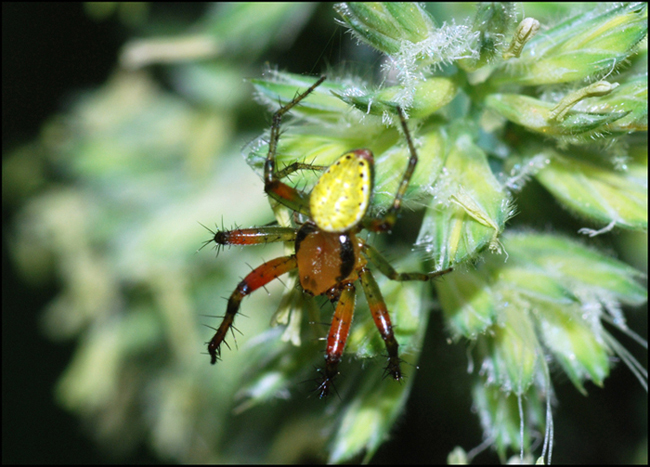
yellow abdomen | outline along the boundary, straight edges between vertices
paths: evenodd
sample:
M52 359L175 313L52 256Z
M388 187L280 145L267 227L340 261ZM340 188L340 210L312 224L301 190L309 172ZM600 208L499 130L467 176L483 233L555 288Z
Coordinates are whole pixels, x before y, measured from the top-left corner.
M343 232L349 230L358 224L365 215L369 205L372 190L373 166L374 161L372 153L364 148L343 154L319 179L310 196L310 212L313 222L321 229L328 232Z

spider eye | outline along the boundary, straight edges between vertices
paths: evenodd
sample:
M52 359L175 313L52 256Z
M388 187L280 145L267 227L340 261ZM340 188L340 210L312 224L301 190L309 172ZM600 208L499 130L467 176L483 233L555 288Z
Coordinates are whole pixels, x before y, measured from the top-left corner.
M341 232L349 230L358 224L364 216L369 206L373 180L372 173L374 160L371 151L364 149L358 149L345 154L338 159L319 179L310 196L310 210L312 219L320 229L329 232Z

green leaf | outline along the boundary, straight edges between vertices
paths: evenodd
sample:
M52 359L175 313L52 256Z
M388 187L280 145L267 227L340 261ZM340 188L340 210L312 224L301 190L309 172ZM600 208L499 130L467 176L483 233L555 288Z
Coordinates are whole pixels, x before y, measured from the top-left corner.
M550 158L550 163L536 174L535 178L544 186L565 206L571 210L594 221L609 224L613 222L619 227L637 230L647 230L647 166L643 167L635 163L631 163L626 171L615 171L584 161L562 156L553 151L546 151Z
M521 434L522 421L524 426L523 438L524 452L529 451L534 438L533 434L545 425L545 407L542 403L544 399L537 388L530 388L527 394L518 396L504 392L497 386L489 385L479 382L473 386L472 395L474 406L480 420L485 436L493 440L502 463L506 463L508 448L519 452L522 443ZM520 403L523 410L518 409Z
M628 4L609 4L603 12L594 14L590 6L588 11L568 19L547 31L536 35L526 46L518 60L511 60L491 76L490 83L497 85L512 83L524 85L554 84L580 80L606 74L627 58L635 51L635 46L647 35L647 6L641 2Z
M583 394L587 394L582 383L586 378L591 379L597 386L602 386L604 378L608 376L610 369L609 355L611 350L602 340L600 335L594 331L587 321L581 318L582 310L577 306L568 307L556 306L545 302L538 318L541 334L545 344L550 350L574 385Z
M335 433L329 448L330 454L328 463L340 463L354 458L365 451L365 461L369 460L385 439L397 418L401 413L405 404L414 379L414 368L404 365L405 372L407 379L403 382L388 381L383 377L381 369L375 368L365 368L362 387L355 397L347 401L338 414Z
M511 34L514 29L516 15L514 3L502 2L482 2L477 5L477 11L472 24L472 31L477 32L476 38L473 45L474 49L478 50L479 54L478 58L463 58L458 61L459 65L464 69L468 71L473 71L490 62L504 46L504 38Z
M610 113L627 112L624 116L605 125L604 130L609 133L624 134L634 131L647 131L648 107L648 81L647 76L634 76L616 88L608 95L596 98L586 99L575 105L574 110L605 115Z
M401 95L406 92L412 92L412 104L406 110L411 118L423 118L427 117L446 105L456 96L457 87L454 81L448 78L433 77L416 84L413 90L408 90L401 86L388 87L375 92L359 95L348 92L335 95L348 104L353 106L363 112L375 115L381 115L385 112L397 115L397 106L400 105Z
M443 173L432 190L436 195L435 202L427 209L416 245L432 257L437 269L443 269L474 257L487 246L494 250L499 250L498 237L511 213L509 196L491 172L485 153L473 143L467 135L460 135L446 155Z
M271 75L270 79L250 79L257 93L258 98L268 105L274 111L293 100L299 93L304 91L315 83L320 78L299 75L283 72L269 72ZM348 110L348 106L339 100L331 91L339 93L350 88L333 80L327 80L320 85L296 107L291 110L292 115L307 117L315 117L337 121L341 118L341 114Z
M561 236L548 234L536 234L512 233L507 235L507 251L514 258L543 269L549 277L554 277L557 283L572 291L573 295L590 300L594 297L603 296L604 293L610 294L616 300L626 304L639 306L647 301L647 291L637 281L643 275L631 266L586 247L580 243ZM550 296L544 300L554 301Z
M513 123L520 125L533 132L576 144L593 143L592 139L608 129L610 124L627 116L630 111L620 111L605 113L594 113L570 111L562 121L558 121L552 118L552 112L556 104L542 101L531 97L517 94L492 94L487 97L485 101L487 107L495 111Z
M358 38L386 54L393 54L398 52L405 41L416 43L426 39L434 29L434 24L432 18L422 7L415 3L350 2L336 5L335 9Z
M492 277L498 278L492 287L499 291L496 296L505 303L514 303L529 309L541 332L541 338L562 366L573 383L581 392L585 392L582 383L587 377L600 386L609 372L611 349L609 343L612 339L601 326L605 309L617 327L625 328L624 318L620 310L620 303L641 304L647 300L647 291L636 281L640 276L639 272L625 264L589 249L578 243L559 236L521 233L504 235L503 243L509 254L508 262L503 265L491 260L489 267L493 268Z
M507 233L501 238L508 255L506 262L502 256L491 256L475 270L453 273L435 283L447 324L457 333L476 340L482 369L489 383L497 384L504 390L522 394L533 383L546 380L544 348L549 349L578 389L584 393L583 381L588 378L600 385L610 370L610 354L618 349L601 325L606 312L614 325L624 329L626 325L620 307L622 303L638 306L647 300L647 290L638 283L641 274L632 267L594 251L576 242L557 235L525 233Z
M513 392L518 395L524 394L528 389L543 373L540 368L543 364L543 350L535 332L534 322L529 315L528 310L516 293L511 293L500 282L495 289L495 296L503 297L497 319L498 324L490 328L489 333L479 337L479 347L485 347L485 357L481 365L481 370L485 372L488 383L499 385L504 392Z
M495 322L498 310L490 288L484 277L472 270L468 271L457 270L434 282L446 323L455 337L461 336L471 339L475 339Z

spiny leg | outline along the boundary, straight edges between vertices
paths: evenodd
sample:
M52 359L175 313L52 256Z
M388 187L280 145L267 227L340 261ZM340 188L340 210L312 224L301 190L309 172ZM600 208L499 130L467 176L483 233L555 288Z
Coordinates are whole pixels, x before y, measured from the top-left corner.
M270 196L282 204L295 211L308 215L309 197L280 181L275 169L275 157L280 134L280 126L283 115L305 98L318 86L326 79L323 76L304 92L300 94L290 102L274 113L270 135L269 146L269 150L265 164L264 169L265 192Z
M364 267L359 272L359 277L375 324L385 344L388 355L388 365L385 371L396 380L401 380L402 376L400 366L400 359L398 353L398 343L394 335L392 323L384 300L380 290L373 276L369 270Z
M343 353L348 337L354 313L356 297L354 284L350 283L345 283L337 304L327 340L327 345L325 358L326 362L323 381L318 388L321 398L328 395L333 379L338 373L338 365L342 357Z
M448 268L444 270L437 271L430 273L412 272L398 273L377 249L369 245L364 243L362 247L362 252L373 264L377 266L381 273L390 279L396 281L427 281L431 279L445 274L451 272L454 268Z
M213 232L213 238L206 243L214 241L218 245L250 245L271 243L278 242L291 242L295 241L297 231L293 228L276 226L264 226L260 227L243 229L236 229L228 231L219 231Z
M277 179L282 179L297 171L302 170L324 171L327 170L328 166L313 165L308 163L300 162L295 162L277 171L275 175Z
M418 161L418 157L410 135L403 110L398 106L397 108L404 134L406 138L410 154L410 156L407 167L397 191L392 205L383 217L374 219L370 219L363 223L366 229L376 232L383 232L391 230L397 219L397 215L401 207L403 197L407 189Z
M221 324L213 337L208 344L208 351L211 357L211 363L215 364L220 355L220 346L233 324L234 318L238 311L243 298L263 286L282 275L296 268L297 266L295 255L291 255L274 259L263 264L255 269L244 278L238 285L230 297L228 301L226 313Z

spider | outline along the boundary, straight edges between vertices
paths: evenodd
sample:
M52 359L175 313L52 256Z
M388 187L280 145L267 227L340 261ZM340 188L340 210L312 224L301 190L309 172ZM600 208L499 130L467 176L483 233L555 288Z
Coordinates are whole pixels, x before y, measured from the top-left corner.
M321 398L327 396L337 375L355 309L355 283L360 282L377 328L385 344L388 356L386 373L399 382L402 378L398 346L389 314L380 290L368 266L371 262L388 278L398 281L427 281L452 270L448 269L427 274L416 272L399 274L376 249L357 236L363 228L373 232L389 232L395 223L406 190L418 160L401 107L397 109L410 154L409 162L391 206L383 216L375 218L366 216L373 190L373 153L367 149L356 149L344 154L323 173L310 193L306 194L281 182L282 178L297 170L315 167L300 163L295 163L278 172L275 160L282 117L322 83L326 77L321 77L311 87L275 112L270 132L269 149L264 166L264 187L266 194L278 202L308 219L297 228L272 226L214 232L212 240L219 247L225 245L250 245L277 242L293 242L295 246L294 254L277 258L264 263L248 274L237 286L228 301L226 313L214 336L207 345L212 365L221 357L221 345L233 324L243 298L282 275L297 269L301 288L307 294L313 296L325 295L336 307L328 335L325 356L325 367L321 370L322 380L317 389Z

